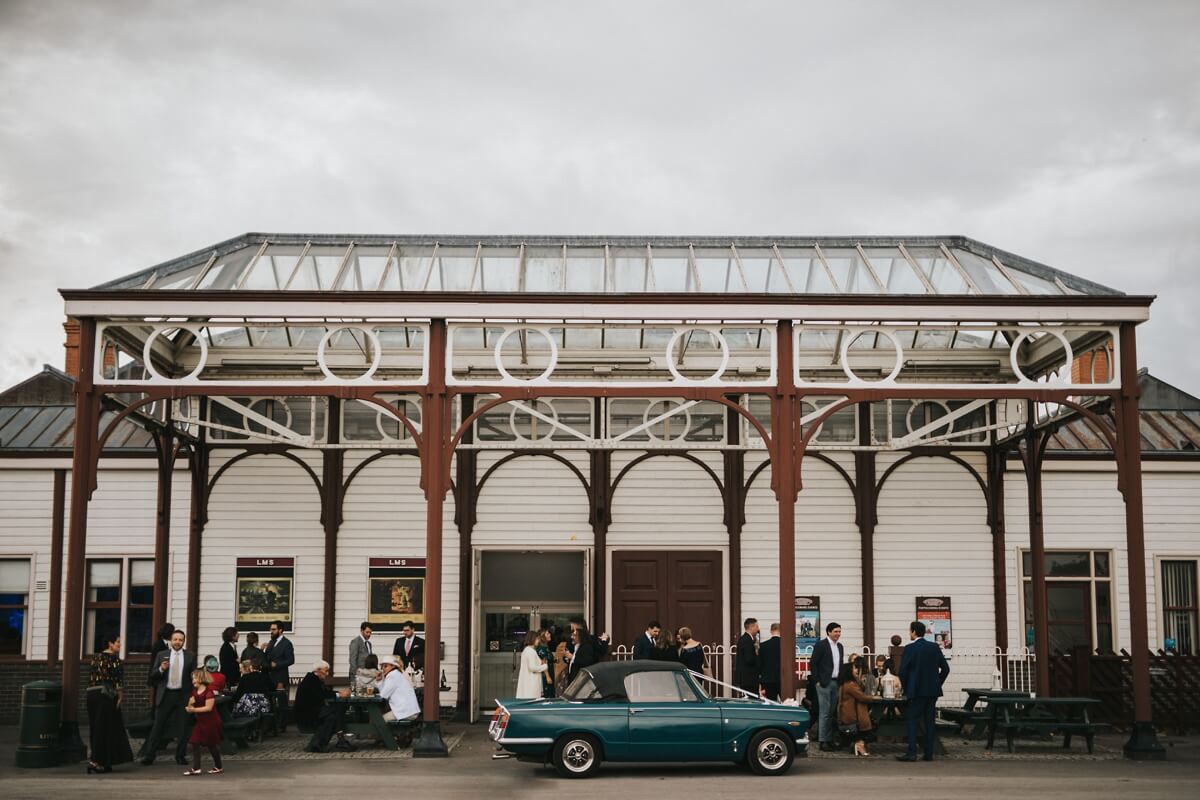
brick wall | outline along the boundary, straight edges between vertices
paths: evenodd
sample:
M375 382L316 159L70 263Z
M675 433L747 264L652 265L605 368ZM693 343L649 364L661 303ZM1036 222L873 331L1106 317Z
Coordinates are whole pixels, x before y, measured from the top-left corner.
M49 679L61 680L61 665L52 668L44 661L23 662L0 663L0 724L17 724L19 717L22 685L32 681ZM147 663L125 663L126 686L123 707L127 719L135 719L145 716L149 709L149 696L146 684L148 667ZM87 664L81 667L79 698L79 720L86 724L85 690L87 683Z

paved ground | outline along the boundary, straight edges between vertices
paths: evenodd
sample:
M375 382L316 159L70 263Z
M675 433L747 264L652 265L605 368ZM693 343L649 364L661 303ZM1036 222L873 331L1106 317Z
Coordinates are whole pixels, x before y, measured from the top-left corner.
M788 776L759 779L732 765L610 766L585 785L560 779L551 770L510 760L493 761L483 726L450 725L445 732L456 747L448 760L412 759L408 752L363 760L334 754L274 762L232 757L224 775L184 778L170 759L161 759L151 768L127 764L108 776L86 776L82 766L20 771L13 766L14 728L0 728L0 777L0 796L7 798L42 798L99 793L109 797L144 796L156 791L202 795L206 798L243 798L271 790L293 799L378 797L399 791L428 800L447 798L564 798L601 793L624 800L807 796L878 796L895 800L964 797L972 800L1025 793L1058 797L1119 796L1123 799L1200 796L1200 742L1188 739L1170 743L1167 763L1133 763L1116 757L1120 738L1105 739L1091 759L1079 748L1066 758L1053 743L1026 746L1020 754L986 756L980 743L949 741L950 757L934 763L901 764L892 758L896 745L876 745L878 757L866 760L818 753L798 762ZM292 740L290 736L270 743L282 756Z

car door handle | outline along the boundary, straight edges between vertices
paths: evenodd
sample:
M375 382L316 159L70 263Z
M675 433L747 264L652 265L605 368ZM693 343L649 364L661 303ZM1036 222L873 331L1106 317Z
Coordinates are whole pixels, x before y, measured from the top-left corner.
M631 708L629 713L632 714L640 713L646 709L632 708Z

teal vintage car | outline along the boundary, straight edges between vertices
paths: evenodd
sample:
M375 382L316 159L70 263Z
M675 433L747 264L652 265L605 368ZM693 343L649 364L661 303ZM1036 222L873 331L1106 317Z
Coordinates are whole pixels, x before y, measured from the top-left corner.
M796 756L807 755L809 715L803 708L753 698L729 699L712 697L701 687L700 676L675 663L648 661L601 662L583 669L561 697L535 700L500 699L488 733L503 753L496 756L553 765L563 777L578 778L592 776L603 762L673 762L728 761L746 764L759 775L786 774Z

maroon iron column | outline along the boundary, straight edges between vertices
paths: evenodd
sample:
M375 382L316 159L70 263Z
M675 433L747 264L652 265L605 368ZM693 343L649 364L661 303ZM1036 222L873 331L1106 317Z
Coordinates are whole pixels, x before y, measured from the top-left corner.
M48 628L47 659L48 665L51 669L58 664L59 644L61 629L61 606L60 599L62 595L64 527L66 487L66 469L54 469L51 552L49 591L51 600L48 612Z
M1132 668L1134 713L1131 735L1123 749L1127 757L1139 760L1165 760L1165 749L1157 742L1152 720L1152 710L1146 604L1146 559L1144 542L1140 418L1138 407L1139 387L1134 323L1123 323L1120 332L1120 371L1121 389L1118 404L1118 436L1121 443L1117 456L1125 507Z
M67 559L67 578L62 673L62 715L60 742L62 760L67 763L81 761L87 751L79 734L78 709L82 644L86 541L88 506L97 468L96 447L101 399L93 384L96 342L96 321L91 318L80 318L79 369L76 379L75 418Z
M424 721L419 737L413 744L413 757L447 757L448 750L440 731L441 617L443 521L444 499L449 488L450 437L446 375L447 329L445 320L431 320L428 343L429 357L428 383L422 401L421 461L422 465L422 483L426 499L426 558L425 621L426 647L424 659L425 680L423 705Z
M1002 652L1008 651L1009 646L1005 563L1006 545L1004 495L1005 454L993 444L987 452L988 521L992 539L992 575L996 647Z
M795 507L798 491L795 478L795 463L797 436L795 411L796 395L793 369L792 322L781 319L777 324L777 391L772 399L773 409L772 445L771 449L773 486L778 504L779 613L780 617L781 699L794 698L796 690L795 625Z
M152 604L152 623L156 631L167 619L167 599L169 583L169 549L172 507L173 478L175 459L175 442L171 430L171 418L168 412L166 430L155 430L157 493L156 520L154 542L154 584Z
M1031 585L1033 604L1033 612L1036 691L1043 696L1050 696L1049 664L1051 655L1049 647L1042 490L1042 453L1040 437L1035 427L1035 403L1027 400L1024 460L1027 488L1027 500L1029 520L1030 549L1032 565ZM1023 584L1019 590L1024 591Z
M860 450L854 452L855 468L854 488L856 507L856 521L860 534L860 555L863 643L874 653L876 648L875 633L874 536L878 515L878 494L876 480L876 455L874 451ZM858 403L858 425L857 440L861 446L871 445L871 403Z

